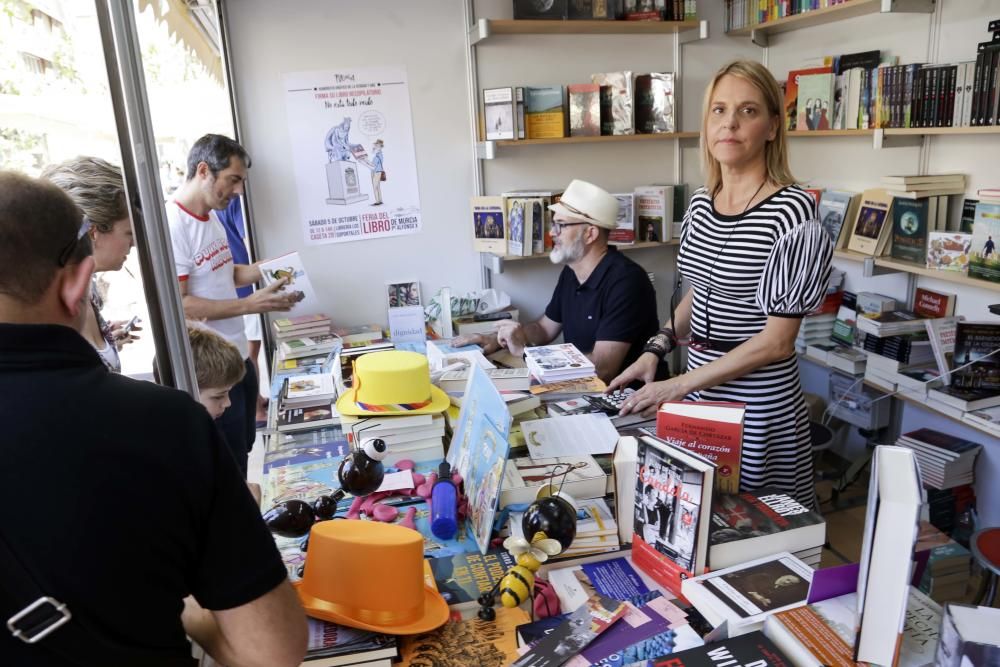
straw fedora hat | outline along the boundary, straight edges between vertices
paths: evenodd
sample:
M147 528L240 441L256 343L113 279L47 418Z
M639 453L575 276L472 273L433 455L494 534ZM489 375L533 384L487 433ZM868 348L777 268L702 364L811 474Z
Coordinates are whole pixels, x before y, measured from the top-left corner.
M411 415L441 413L451 404L447 394L431 383L427 358L419 353L403 351L386 351L365 354L355 362L352 387L338 398L336 407L339 414L355 416L370 415Z
M619 202L614 196L597 186L585 181L575 179L569 184L557 203L553 204L548 207L552 211L574 221L583 222L607 229L612 230L616 228L619 209Z
M401 526L372 521L339 519L315 524L311 531L303 580L294 584L308 616L344 625L383 633L404 635L428 632L444 624L449 618L449 607L441 594L424 584L423 539L420 533Z

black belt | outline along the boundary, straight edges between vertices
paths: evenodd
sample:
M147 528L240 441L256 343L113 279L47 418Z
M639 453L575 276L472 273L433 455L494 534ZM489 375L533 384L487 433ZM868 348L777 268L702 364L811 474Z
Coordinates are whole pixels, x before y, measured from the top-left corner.
M708 350L728 353L748 341L746 340L731 340L709 339L703 338L692 334L689 339L689 346L697 348L701 350Z

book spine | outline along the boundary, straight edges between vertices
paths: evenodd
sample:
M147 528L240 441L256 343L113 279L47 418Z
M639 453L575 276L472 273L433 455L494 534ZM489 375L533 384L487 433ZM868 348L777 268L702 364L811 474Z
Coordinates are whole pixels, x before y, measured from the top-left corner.
M964 101L964 82L965 70L964 63L958 63L955 67L955 84L953 88L953 96L954 96L951 114L952 121L950 125L956 127L961 126L962 120L962 112Z
M970 126L976 126L980 125L979 118L979 113L981 105L983 72L985 59L985 47L981 42L977 49L977 55L974 66L972 103L970 115Z
M922 116L922 95L923 91L925 74L926 70L920 67L914 73L913 89L911 99L910 127L920 127Z
M950 65L947 69L947 86L943 89L944 101L943 126L948 127L952 127L954 123L954 110L956 91L957 65Z

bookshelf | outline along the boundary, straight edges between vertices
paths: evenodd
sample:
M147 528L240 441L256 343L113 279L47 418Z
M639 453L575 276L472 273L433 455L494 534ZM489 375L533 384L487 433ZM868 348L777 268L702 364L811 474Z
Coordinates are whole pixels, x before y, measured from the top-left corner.
M890 273L904 273L929 277L944 281L974 288L1000 292L1000 284L969 277L963 273L929 269L922 265L904 261L885 256L873 257L847 250L835 250L834 257L856 262L862 262L866 264L865 276L869 276ZM873 271L869 266L875 267Z
M732 36L749 36L754 43L763 48L768 48L772 35L831 23L876 13L904 12L919 13L932 13L935 6L935 0L848 0L844 3L789 16L764 23L754 24L730 30L725 34Z
M509 262L521 262L527 260L540 260L547 259L549 255L547 253L527 256L501 256L484 253L482 254L484 265L496 274L503 273L505 264ZM631 245L616 245L617 250L627 252L637 250L657 248L674 247L679 246L679 240L672 240L667 242L638 242Z
M492 158L497 156L497 148L521 148L529 146L556 145L603 144L658 142L675 140L698 139L700 132L676 132L672 133L622 135L578 136L536 139L527 139L488 141L479 141L477 153L480 157Z
M680 21L634 21L612 20L503 20L480 18L470 30L470 44L475 44L496 35L685 35L693 39L707 37L707 21L694 20ZM704 32L704 37L699 36Z

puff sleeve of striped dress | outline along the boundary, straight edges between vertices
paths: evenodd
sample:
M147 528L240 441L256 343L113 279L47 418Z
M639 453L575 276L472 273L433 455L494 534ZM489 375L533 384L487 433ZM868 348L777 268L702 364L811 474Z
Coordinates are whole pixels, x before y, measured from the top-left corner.
M756 295L758 307L769 316L801 318L819 306L824 299L831 268L833 249L829 236L816 219L795 227L778 239L767 261Z

